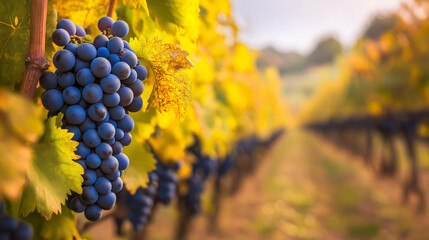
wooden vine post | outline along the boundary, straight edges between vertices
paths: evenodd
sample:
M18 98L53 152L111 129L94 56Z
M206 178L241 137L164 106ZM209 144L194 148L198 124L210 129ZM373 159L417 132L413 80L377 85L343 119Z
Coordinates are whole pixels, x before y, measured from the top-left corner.
M47 69L49 65L45 57L45 42L46 28L47 10L48 0L31 0L30 27L30 31L29 46L27 55L26 60L26 68L23 81L21 86L20 93L26 98L30 100L32 99L36 90L37 84L40 77L43 71Z

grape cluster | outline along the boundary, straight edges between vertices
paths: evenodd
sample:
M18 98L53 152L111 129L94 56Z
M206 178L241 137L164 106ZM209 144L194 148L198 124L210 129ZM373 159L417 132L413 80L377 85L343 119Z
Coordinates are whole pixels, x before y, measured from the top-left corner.
M57 69L55 73L49 72L44 72L40 79L40 85L46 90L42 95L42 103L49 112L50 117L60 112L64 114L63 123L63 128L74 134L72 139L79 142L75 153L81 157L77 162L84 168L82 194L73 193L67 200L68 207L76 212L83 212L88 220L95 221L101 217L102 209L107 210L112 209L116 201L116 195L123 187L121 176L130 163L128 157L122 153L123 148L131 143L132 139L130 132L134 127L134 122L127 112L138 112L143 106L141 95L144 90L143 80L147 77L147 69L140 62L127 41L120 39L126 36L129 30L127 23L119 20L115 22L109 17L102 17L98 23L98 29L104 33L95 37L92 43L81 41L77 38L86 35L85 31L71 21L66 19L59 21L52 37L55 44L65 47L54 54L53 63Z
M169 205L172 201L177 191L177 186L178 180L177 171L181 165L177 162L173 164L167 165L162 164L158 161L155 172L158 176L159 180L158 185L158 189L156 197L156 201L163 203L165 205Z
M4 203L0 201L0 239L3 240L28 240L32 239L33 233L33 228L27 223L19 221L12 217L8 215L6 215L4 208Z

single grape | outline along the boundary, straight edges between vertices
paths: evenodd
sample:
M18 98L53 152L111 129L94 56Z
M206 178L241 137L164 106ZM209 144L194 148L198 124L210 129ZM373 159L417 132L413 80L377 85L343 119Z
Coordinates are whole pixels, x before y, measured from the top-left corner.
M120 98L120 103L118 103L122 106L125 106L130 105L134 98L134 94L133 92L130 88L123 86L118 91L118 95L119 93L121 100ZM116 120L118 119L113 119Z
M120 60L128 64L131 68L135 68L137 65L137 56L132 52L128 50L127 51L126 50L122 56L120 56Z
M113 66L120 61L120 57L118 55L114 54L110 54L108 58L108 59L111 64L111 66Z
M54 56L53 59L54 66L60 71L65 72L70 71L74 66L76 61L75 57L72 52L71 52L67 50L64 49L57 51Z
M0 217L0 231L3 230L7 230L16 229L18 226L19 222L14 218L10 216L6 215Z
M102 57L107 59L108 58L110 54L109 50L105 47L101 47L97 49L97 57Z
M101 158L97 155L98 154L93 153L89 154L86 158L86 164L89 168L94 169L95 169L99 167L101 163Z
M51 89L44 92L41 97L42 103L45 108L50 111L56 111L60 110L63 105L64 104L63 99L61 92L55 89Z
M105 177L111 181L115 181L120 175L120 171L118 170L113 173L114 174L105 175Z
M81 133L80 129L76 126L72 125L67 125L62 128L69 130L67 131L70 132L74 134L72 140L77 141L81 138Z
M98 103L91 105L88 109L88 114L90 118L94 121L98 122L101 121L106 118L107 114L107 110L104 105L100 103Z
M73 70L74 70L75 73L77 73L81 70L85 68L90 68L90 63L86 61L80 60L82 59L77 58L76 61L76 63Z
M80 124L84 121L86 117L86 113L84 109L81 106L77 105L71 105L67 110L65 116L67 123L76 125Z
M86 61L90 61L94 59L96 56L96 49L92 44L88 43L82 43L77 49L77 56L81 59Z
M98 199L98 194L94 186L92 185L88 186L83 186L82 190L82 194L80 196L80 200L81 200L83 204L90 205L95 203Z
M112 209L115 204L116 200L116 195L112 192L110 192L105 195L101 195L98 200L97 203L101 208L105 210L109 210Z
M101 18L100 18L97 25L98 25L98 28L101 32L106 31L111 28L114 22L114 20L110 17L106 16Z
M96 130L94 129L90 129L84 133L83 136L83 141L88 147L93 148L97 147L101 142L101 140Z
M147 68L142 65L138 65L135 69L136 70L138 79L139 79L143 80L147 78L148 74Z
M75 154L79 156L83 159L87 157L91 152L91 149L86 146L83 142L79 142L78 146L76 147L77 149L75 152Z
M58 76L54 73L49 71L45 71L40 78L40 84L43 88L47 90L56 88L58 84L57 77Z
M107 43L109 40L107 36L100 34L102 35L97 35L94 39L93 44L96 49L98 49L102 47L107 47Z
M126 49L131 50L131 46L130 46L129 42L128 42L125 40L123 40L125 50Z
M103 141L108 144L112 147L112 155L113 153L113 145L115 141L115 140L116 139L112 138L108 140Z
M111 119L115 120L119 120L123 118L125 115L125 109L121 106L117 105L119 106L112 107L114 108L109 108L109 112Z
M114 92L116 93L110 94L104 94L103 97L102 101L105 106L108 107L114 107L118 105L120 101L120 97L118 93Z
M75 77L73 73L71 72L63 72L58 75L58 85L62 88L66 88L74 85L75 83Z
M111 144L113 152L111 153L114 155L120 154L123 150L123 145L118 141L114 141L112 145Z
M79 213L83 212L86 208L87 206L81 202L80 198L77 196L73 198L70 203L70 208L74 211L78 213Z
M52 39L55 44L59 46L66 46L70 41L70 36L68 32L66 30L62 29L56 29L52 34Z
M81 93L79 89L75 87L71 86L64 89L62 94L63 96L64 102L71 105L78 103L81 97Z
M12 239L23 240L31 240L33 236L33 229L31 225L27 223L23 222L19 222L17 229L13 232L12 237Z
M94 76L89 68L82 68L76 75L76 80L80 86L86 86L89 84L94 82L95 81L95 77Z
M113 152L112 148L109 144L105 143L102 143L95 148L95 152L98 154L101 159L107 159L112 156L112 152ZM103 165L103 160L101 165ZM108 173L106 174L110 174L112 173Z
M64 49L68 50L74 54L75 56L76 54L78 45L77 47L77 45L73 43L71 43L67 44L64 48Z
M117 124L116 121L112 120L114 119L110 119L109 118L108 123L112 124L115 128L117 128Z
M137 72L133 69L131 69L130 75L127 79L123 80L123 83L126 84L133 84L137 79Z
M101 79L100 84L101 87L105 93L112 94L118 91L121 85L119 78L112 74L110 74L105 77ZM108 61L105 59L104 59L104 60Z
M101 88L98 84L92 83L84 87L82 91L82 96L85 101L89 103L95 103L99 102L102 98L103 94L103 92Z
M85 160L78 160L74 162L78 163L80 166L81 164L81 166L85 171L87 168L87 166Z
M127 86L133 91L134 96L137 97L141 95L144 91L144 83L142 81L138 80L139 81L136 81L132 84Z
M118 128L116 128L115 139L115 140L119 140L117 141L121 140L124 136L124 131L122 129Z
M126 106L125 109L130 112L137 112L141 110L143 106L143 101L141 97L140 96L135 98L134 98L130 105Z
M115 134L115 128L112 124L108 123L102 123L98 128L98 133L101 139L105 140L109 140L113 138L114 138Z
M131 144L132 138L132 137L131 133L127 132L123 134L125 135L124 136L120 141L123 146L127 146Z
M102 161L100 168L105 174L112 174L116 171L118 170L119 165L118 161L115 157L111 156L107 159Z
M111 54L112 53L118 54L122 52L124 48L124 45L122 39L118 37L112 37L107 43L107 47Z
M102 209L96 204L94 204L89 206L85 209L84 214L87 219L91 221L96 221L100 219L102 215Z
M109 193L110 192L111 192L112 185L110 181L104 177L99 177L95 182L95 184L94 185L99 195L104 195Z
M130 116L126 114L122 119L118 121L118 127L122 129L125 132L130 132L134 127L134 122L131 116Z
M126 154L121 153L114 156L117 158L119 165L118 169L120 170L124 170L128 168L129 164L129 159Z
M119 37L124 37L128 34L129 30L128 24L125 22L121 20L114 22L112 26L111 27L111 31L112 35Z
M86 36L86 32L84 28L78 25L74 25L76 26L76 35L80 37L84 37Z
M116 180L112 181L112 192L116 193L122 190L123 186L123 182L121 178L119 176Z
M57 31L59 29L63 29L67 31L70 37L76 34L76 26L71 20L67 19L62 19L57 23L56 27Z
M84 179L83 185L88 185L86 186L92 185L96 182L97 178L97 176L95 172L96 171L94 171L90 169L85 169L83 176L82 174L83 178L83 181Z
M90 116L86 117L85 121L79 125L79 127L81 131L81 132L85 132L90 129L94 129L96 128L96 124L88 117Z
M116 75L120 80L124 80L128 78L130 76L131 72L130 66L127 63L123 62L119 62L115 64L112 69L112 73Z

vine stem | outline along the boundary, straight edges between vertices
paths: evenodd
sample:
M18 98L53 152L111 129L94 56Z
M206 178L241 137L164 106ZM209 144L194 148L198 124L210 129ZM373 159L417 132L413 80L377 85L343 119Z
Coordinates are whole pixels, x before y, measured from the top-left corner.
M109 7L108 11L107 16L112 17L113 15L113 13L116 7L117 1L118 0L110 0Z
M26 98L30 100L33 98L37 86L38 80L42 74L43 71L47 69L49 65L45 57L45 40L46 28L47 10L48 0L31 0L30 31L29 46L26 61L26 68L23 81L21 86L20 93Z

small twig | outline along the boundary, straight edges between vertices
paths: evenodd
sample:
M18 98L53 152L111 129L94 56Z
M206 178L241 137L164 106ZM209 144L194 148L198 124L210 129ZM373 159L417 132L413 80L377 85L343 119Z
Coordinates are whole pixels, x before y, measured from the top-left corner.
M32 0L31 3L30 30L29 46L26 61L26 68L24 78L21 87L20 91L23 96L28 99L32 99L36 90L37 84L40 77L43 71L49 67L47 60L45 58L45 42L46 26L47 10L48 0Z
M116 7L117 1L118 0L110 0L109 7L108 11L107 16L112 17L113 15L113 13Z

